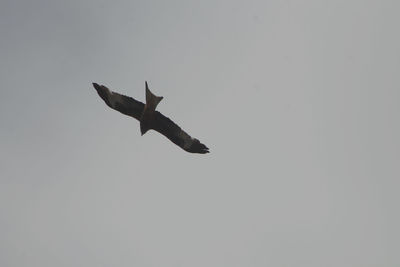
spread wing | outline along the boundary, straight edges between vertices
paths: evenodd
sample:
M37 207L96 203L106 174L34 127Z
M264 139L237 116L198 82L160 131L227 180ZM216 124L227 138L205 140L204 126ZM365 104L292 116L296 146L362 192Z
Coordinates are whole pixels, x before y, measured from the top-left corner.
M157 110L155 113L154 121L151 128L162 134L174 143L183 149L188 152L195 153L200 153L202 154L209 153L209 149L197 139L193 138L184 131L170 119L159 112Z
M105 102L108 106L126 115L133 117L139 121L144 109L144 105L143 103L132 98L124 95L119 94L110 90L105 86L97 84L98 83L93 83L93 85L99 95Z

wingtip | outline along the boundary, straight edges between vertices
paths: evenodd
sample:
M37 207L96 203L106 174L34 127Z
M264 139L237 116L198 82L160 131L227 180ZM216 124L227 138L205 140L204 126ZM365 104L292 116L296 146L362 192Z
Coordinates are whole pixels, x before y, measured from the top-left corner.
M210 152L208 147L202 143L198 140L196 139L195 143L191 146L190 150L188 150L189 152L202 154L206 154Z
M100 88L100 85L94 82L92 84L93 86L96 90Z
M201 149L202 153L204 153L205 154L210 152L208 147L205 145L201 143L202 147Z
M201 143L202 147L202 149L201 149L203 154L205 154L210 153L209 148L205 145Z

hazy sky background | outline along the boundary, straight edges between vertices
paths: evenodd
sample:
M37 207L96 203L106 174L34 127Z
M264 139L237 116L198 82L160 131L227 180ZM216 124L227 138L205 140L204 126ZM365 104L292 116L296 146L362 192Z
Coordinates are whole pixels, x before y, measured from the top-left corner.
M219 266L400 267L399 161L400 157L400 74L400 1L313 0L227 1L90 1L1 0L0 5L0 267L135 266ZM141 138L138 122L108 108L90 85L94 81L143 101L145 79L155 94L165 96L158 109L210 147L211 154L203 155L186 153L158 133L150 132Z

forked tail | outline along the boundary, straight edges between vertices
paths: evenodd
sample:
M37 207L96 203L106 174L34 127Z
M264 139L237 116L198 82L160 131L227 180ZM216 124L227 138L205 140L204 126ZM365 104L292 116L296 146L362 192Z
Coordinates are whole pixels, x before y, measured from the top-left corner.
M162 96L157 96L152 93L149 89L148 86L147 81L145 82L146 90L146 102L147 108L151 110L155 110L157 106L163 98Z

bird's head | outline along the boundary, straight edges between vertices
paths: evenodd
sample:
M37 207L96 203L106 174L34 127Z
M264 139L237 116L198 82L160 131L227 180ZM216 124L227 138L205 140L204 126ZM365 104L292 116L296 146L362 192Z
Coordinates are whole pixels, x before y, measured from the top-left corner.
M142 137L149 129L150 129L146 123L142 122L140 124L140 129Z

